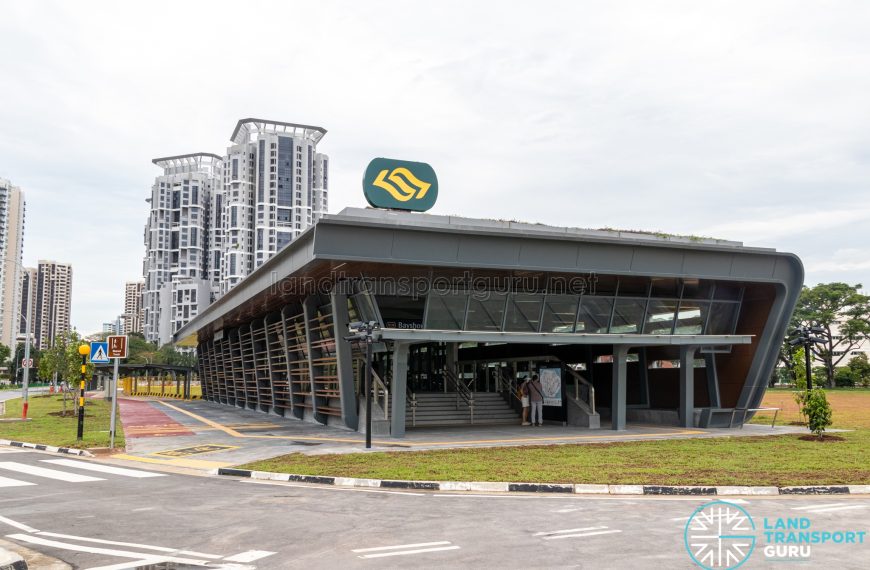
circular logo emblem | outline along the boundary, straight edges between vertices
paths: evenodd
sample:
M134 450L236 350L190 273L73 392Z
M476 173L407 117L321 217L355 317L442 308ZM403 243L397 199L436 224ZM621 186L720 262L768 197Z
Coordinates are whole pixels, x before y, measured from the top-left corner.
M738 568L748 559L756 544L755 524L748 512L736 504L723 501L714 501L697 508L687 522L684 533L685 548L694 562L705 570L729 570Z

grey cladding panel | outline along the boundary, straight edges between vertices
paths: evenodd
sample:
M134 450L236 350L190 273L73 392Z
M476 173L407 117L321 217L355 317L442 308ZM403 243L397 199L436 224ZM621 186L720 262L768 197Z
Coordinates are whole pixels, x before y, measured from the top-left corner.
M732 277L769 279L773 277L774 270L776 265L776 257L765 255L748 255L735 255L731 273Z
M663 249L643 247L635 247L631 266L631 270L636 273L659 274L678 274L682 273L683 265L683 251L672 249Z
M357 227L330 227L328 231L319 231L316 236L314 250L316 255L334 256L354 258L365 257L377 257L388 259L392 256L393 239L394 233L391 229L376 229Z
M631 269L631 264L633 253L632 247L603 244L600 245L584 244L579 245L579 260L578 265L582 270L594 272L598 271L607 272L629 272Z
M403 232L397 236L393 248L393 258L397 260L437 262L453 262L457 260L460 238L454 234L427 232L423 233L415 232Z
M692 275L708 277L730 277L733 258L733 254L721 252L684 252L684 260L683 273L687 275Z
M518 266L521 240L514 239L496 238L472 235L461 236L458 255L459 262L466 264L477 264L481 266Z
M519 259L520 266L527 267L558 268L574 269L577 263L578 246L573 243L550 241L527 240L521 247Z

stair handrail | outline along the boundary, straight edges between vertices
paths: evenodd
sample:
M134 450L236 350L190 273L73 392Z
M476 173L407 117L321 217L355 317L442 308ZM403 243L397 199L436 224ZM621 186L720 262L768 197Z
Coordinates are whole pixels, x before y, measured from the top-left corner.
M565 368L572 377L574 381L574 399L578 401L584 402L580 394L580 383L588 387L588 401L584 401L589 407L592 414L596 414L595 393L595 389L593 384L575 370L569 366Z
M372 379L372 383L373 397L377 402L381 393L383 396L383 401L382 408L384 412L384 419L389 421L389 391L385 383L374 370L371 371Z
M474 395L468 385L464 384L452 369L446 366L443 368L444 378L454 387L457 397L456 408L459 409L459 399L461 398L469 408L470 412L470 423L474 424Z
M406 407L410 406L411 410L412 420L412 427L416 427L416 412L418 401L417 403L416 395L413 391L407 390L406 393Z

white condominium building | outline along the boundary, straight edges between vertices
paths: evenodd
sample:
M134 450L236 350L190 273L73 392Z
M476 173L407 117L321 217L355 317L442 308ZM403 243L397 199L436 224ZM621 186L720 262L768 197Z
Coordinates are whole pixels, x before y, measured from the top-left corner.
M22 263L25 208L24 193L8 180L0 178L0 285L2 289L0 296L0 342L14 350L18 331L21 284L23 268Z
M151 206L150 215L145 227L144 293L142 297L143 333L147 340L163 345L170 342L173 334L210 303L212 286L208 269L209 218L212 193L220 183L221 157L213 154L197 153L154 159L152 162L163 169L163 174L156 177L148 201Z
M123 334L142 333L143 329L143 318L142 301L144 290L144 280L138 280L125 282L124 309Z
M219 294L224 294L251 272L309 227L328 210L328 156L316 152L316 146L327 131L320 127L259 119L247 118L239 121L231 136L232 145L228 148L223 167L223 188L212 215L215 229L220 222L221 231L213 231L212 260L215 273L220 275Z

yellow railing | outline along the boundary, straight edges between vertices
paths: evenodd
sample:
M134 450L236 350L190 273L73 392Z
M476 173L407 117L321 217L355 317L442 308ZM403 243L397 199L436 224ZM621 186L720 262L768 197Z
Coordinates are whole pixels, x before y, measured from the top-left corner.
M177 399L183 398L183 381L177 383L170 378L162 378L155 376L139 377L135 379L131 377L126 377L121 379L121 386L125 395L134 396L144 396L174 398ZM190 387L190 399L200 399L202 396L201 386L197 383L193 383Z

